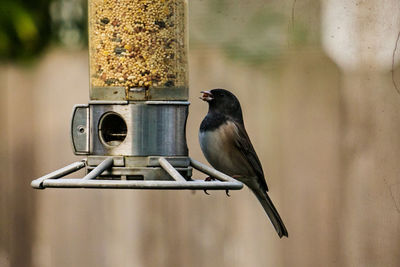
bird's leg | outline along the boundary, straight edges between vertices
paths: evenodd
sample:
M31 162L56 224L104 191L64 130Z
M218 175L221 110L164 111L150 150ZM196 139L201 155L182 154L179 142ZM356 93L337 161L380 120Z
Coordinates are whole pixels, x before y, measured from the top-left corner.
M207 179L206 177L204 181L212 181L217 180L215 178L208 176ZM204 192L206 195L210 195L205 188Z

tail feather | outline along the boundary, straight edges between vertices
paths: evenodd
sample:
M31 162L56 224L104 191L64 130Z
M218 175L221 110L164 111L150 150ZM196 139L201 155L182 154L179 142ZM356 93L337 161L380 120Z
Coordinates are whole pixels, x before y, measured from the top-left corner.
M278 234L281 239L283 235L284 236L288 237L288 232L281 218L272 201L268 195L267 192L261 191L263 190L252 189L253 192L263 207L270 220Z

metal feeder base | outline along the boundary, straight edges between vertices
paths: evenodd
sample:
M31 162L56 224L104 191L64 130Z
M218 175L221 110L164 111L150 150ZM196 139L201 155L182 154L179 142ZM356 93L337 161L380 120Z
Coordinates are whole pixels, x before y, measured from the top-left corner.
M48 187L65 188L115 188L138 189L188 189L211 190L237 190L242 188L243 184L230 177L188 157L188 150L186 142L185 132L189 101L90 101L88 105L78 105L74 107L71 123L71 134L74 153L78 155L86 155L88 159L76 162L35 180L30 184L37 189L43 189ZM193 167L194 168L218 180L208 182L191 179ZM83 178L59 179L86 166L87 175Z
M171 176L162 168L159 162L160 156L135 157L129 156L112 156L113 160L113 166L99 175L97 179L130 180L172 180ZM189 179L192 175L192 167L190 167L190 158L186 156L170 156L164 157L185 179ZM103 161L109 157L106 156L88 156L86 170L89 172L96 168Z
M243 184L231 177L193 159L189 158L190 162L190 166L218 180L214 181L192 180L193 179L183 177L178 168L175 168L165 157L159 157L158 162L160 165L160 169L170 177L170 180L131 180L126 176L122 175L118 179L111 177L107 178L106 173L113 167L114 157L108 157L96 167L92 169L84 178L58 179L77 171L88 165L86 160L73 163L65 167L32 181L31 186L37 189L44 189L49 187L58 188L76 188L129 189L168 189L181 190L185 189L196 190L242 190Z

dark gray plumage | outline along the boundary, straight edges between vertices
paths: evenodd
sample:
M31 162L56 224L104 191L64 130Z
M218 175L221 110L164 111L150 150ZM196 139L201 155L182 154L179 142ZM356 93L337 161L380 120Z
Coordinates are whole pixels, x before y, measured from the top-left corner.
M278 212L272 202L267 193L268 189L263 173L262 166L252 145L244 126L242 111L238 99L229 91L222 89L214 89L210 91L202 91L203 95L201 99L209 103L209 108L208 112L201 124L199 134L199 139L201 148L206 158L213 167L218 170L234 177L242 182L251 189L263 207L275 229L280 237L284 236L288 237L288 232Z

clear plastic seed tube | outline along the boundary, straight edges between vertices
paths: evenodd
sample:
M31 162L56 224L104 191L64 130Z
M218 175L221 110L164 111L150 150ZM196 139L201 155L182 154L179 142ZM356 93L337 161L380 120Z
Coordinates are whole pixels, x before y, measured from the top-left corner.
M188 88L187 67L187 46L186 21L187 4L186 0L89 0L89 18L90 80L91 90L100 87L111 90L115 87L123 87L128 91L136 88L162 90L170 88Z

